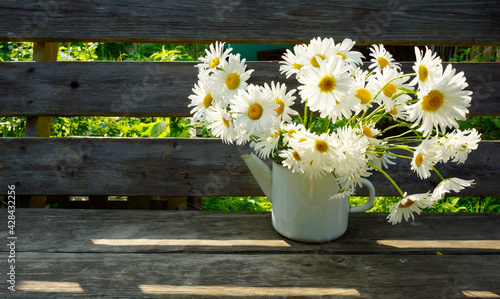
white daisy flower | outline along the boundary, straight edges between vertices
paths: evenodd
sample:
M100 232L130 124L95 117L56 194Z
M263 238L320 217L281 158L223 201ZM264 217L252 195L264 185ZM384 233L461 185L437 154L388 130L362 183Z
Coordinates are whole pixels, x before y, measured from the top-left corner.
M431 50L426 47L425 54L416 47L415 46L416 62L412 68L416 72L417 76L409 83L410 86L414 86L418 83L420 87L425 86L432 82L434 82L439 78L442 73L442 69L441 60L436 53L433 54Z
M232 98L241 90L245 90L247 86L246 82L250 77L253 70L246 70L245 59L240 59L240 54L235 55L230 55L228 61L221 61L221 68L214 71L214 72L209 78L214 87L214 89L212 93L213 97L220 101L222 107L227 106Z
M442 159L443 162L447 162L449 159L453 159L452 162L460 163L464 163L468 157L468 154L473 150L477 149L479 141L481 140L481 136L476 129L468 129L464 131L456 130L454 132L446 134L445 136L440 138L439 141L444 149L444 153Z
M355 195L355 190L350 189L346 188L342 188L334 195L329 198L329 200L335 200L342 199L346 197L350 197L354 195Z
M206 55L198 59L202 62L196 65L200 70L201 73L205 70L210 70L212 71L219 67L222 61L224 61L228 58L229 54L232 50L232 48L227 48L229 49L224 50L225 44L226 43L217 41L215 44L210 44L209 49L205 49Z
M369 82L373 82L377 91L377 93L375 101L381 104L384 104L386 112L390 113L390 112L394 107L405 105L407 101L411 100L410 96L399 89L403 88L411 90L413 89L406 82L410 78L406 76L400 77L404 74L396 69L390 68L384 68L383 70L374 74L373 79Z
M232 144L236 137L236 132L234 127L233 120L229 112L218 104L210 107L207 111L206 116L207 128L211 131L213 136L221 138L223 142L227 143Z
M319 111L321 117L330 117L334 121L343 116L348 118L352 115L352 111L360 101L359 99L354 96L351 90L351 86L353 83L353 79L349 74L347 65L345 65L340 57L335 57L327 61L318 60L319 68L310 68L306 74L298 79L302 85L298 87L303 102L307 100L307 104L312 111Z
M376 129L374 124L368 124L361 127L363 134L362 138L366 139L367 148L365 154L368 162L372 163L379 168L389 168L387 166L397 164L391 160L397 159L393 156L385 149L389 147L383 140L375 138L380 134L380 130Z
M387 217L388 221L394 225L402 222L403 216L406 222L409 218L414 219L413 211L420 215L421 210L425 208L432 207L432 203L430 199L431 195L429 191L428 193L409 195L408 197L406 192L402 199L394 205L388 207L392 210Z
M334 135L335 139L334 145L340 153L340 159L337 160L334 166L335 168L335 173L340 181L344 186L344 188L353 189L357 186L361 186L361 178L371 175L368 171L368 161L365 153L369 145L368 139L363 137L361 130L349 127L343 127L338 129Z
M280 72L286 75L286 78L288 78L295 73L297 75L301 69L302 69L303 65L299 63L300 58L305 55L306 50L308 45L300 44L294 46L292 51L288 49L286 51L282 58L283 58L283 61L280 61L281 66L280 67Z
M408 106L406 105L395 104L393 108L389 111L388 110L389 115L393 117L394 119L405 120L407 119L409 115L408 110Z
M395 165L396 163L392 161L390 161L396 159L396 157L392 156L388 150L386 148L390 147L388 145L384 145L384 142L380 140L376 139L375 140L375 141L380 143L379 145L373 144L375 148L373 151L371 148L367 151L370 151L374 153L367 153L367 157L370 162L379 168L386 168L386 169L391 165Z
M232 103L230 107L237 126L241 127L244 131L248 133L247 135L260 135L270 131L273 125L273 116L276 116L276 110L279 106L271 97L269 93L266 93L258 86L251 84L248 87L248 91L240 90Z
M474 180L465 180L457 178L453 177L455 178L444 179L446 180L441 181L438 185L434 190L432 194L432 201L436 201L444 197L445 194L450 192L451 191L457 192L457 193L467 187L469 187L473 185L474 184Z
M355 44L355 42L350 39L347 38L342 41L342 43L336 44L334 47L334 55L338 55L341 56L344 61L352 67L356 67L362 64L362 58L365 58L364 57L360 52L356 51L351 51L351 50Z
M320 66L318 62L319 60L324 61L328 60L336 54L334 51L335 44L333 38L326 38L322 39L319 37L315 39L312 39L305 50L300 57L298 62L302 65L308 67L319 68Z
M471 92L463 89L468 86L462 72L455 74L455 70L449 64L440 78L435 82L431 83L426 87L420 90L417 94L419 101L416 103L408 106L408 110L409 114L408 121L414 122L413 127L421 125L417 130L423 132L423 136L428 136L434 128L444 133L447 127L458 127L457 120L465 120L471 100Z
M354 84L352 85L351 90L354 91L354 96L360 100L359 104L355 110L358 114L361 111L365 111L372 107L373 100L373 96L377 94L376 80L372 80L368 81L366 79L366 75L362 73L357 74L359 75L353 76L354 80Z
M303 149L303 156L302 158L306 160L304 172L312 179L313 177L318 178L333 171L333 167L336 161L343 158L336 147L334 145L335 137L326 133L320 135L310 134L308 139L300 143L300 145Z
M201 77L192 90L194 94L193 94L188 97L192 102L187 107L194 107L190 112L193 116L196 121L203 122L205 118L205 114L208 108L213 105L213 98L210 91L208 79Z
M411 169L415 171L421 179L425 179L431 176L430 171L435 164L440 160L440 156L438 151L439 147L437 139L433 138L434 139L427 139L423 140L421 144L417 147L414 153L413 158L411 162Z
M278 147L278 143L280 138L278 131L272 130L271 134L264 135L260 136L257 142L253 141L251 142L250 147L254 149L255 152L256 150L257 155L264 159L271 156L276 148Z
M386 68L396 68L398 71L400 68L400 63L396 63L392 55L384 48L383 44L377 45L375 44L370 47L370 52L369 56L374 57L369 61L374 62L367 67L370 69L374 69L374 71L379 71Z
M378 136L376 135L380 134L380 130L379 130L375 128L375 124L368 124L361 126L361 131L365 137L367 137L370 143L376 143L380 141L381 140L377 140L374 136Z
M291 108L294 103L296 97L292 95L297 91L294 89L290 90L287 94L286 89L286 85L272 82L271 83L270 87L266 82L263 88L265 92L270 93L273 99L279 106L279 107L275 109L276 113L277 113L276 117L278 122L291 122L293 116L299 113Z
M291 122L292 123L288 123L284 124L282 128L285 133L283 136L283 142L284 146L289 144L291 140L295 140L295 142L298 142L298 140L306 136L307 132L306 128L302 124L298 124Z
M279 155L281 158L285 159L282 163L283 166L288 168L289 169L293 172L305 173L304 172L304 160L303 160L301 155L297 149L291 148L290 149L282 150Z

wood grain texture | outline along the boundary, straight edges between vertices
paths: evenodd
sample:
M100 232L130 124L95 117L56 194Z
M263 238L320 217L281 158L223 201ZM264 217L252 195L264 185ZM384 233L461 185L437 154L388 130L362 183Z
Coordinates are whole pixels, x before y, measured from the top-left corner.
M236 1L228 2L220 0L204 1L199 0L191 1L117 0L108 1L86 0L76 2L68 0L48 1L27 0L2 3L0 10L3 20L0 25L0 41L80 41L188 43L205 43L217 40L225 40L232 43L294 43L307 41L316 36L330 36L338 40L348 37L363 43L417 44L468 44L499 45L500 37L498 16L500 5L498 1L413 1L408 0L374 1L361 0L353 1L330 1L320 4L309 1Z
M40 298L90 297L151 298L170 298L255 297L259 298L284 297L329 298L335 296L350 298L403 298L411 294L411 298L463 297L467 294L480 294L484 297L500 294L499 214L421 214L415 221L396 226L387 223L384 214L352 214L346 234L336 241L319 244L306 244L289 240L279 235L272 229L270 213L178 212L152 211L52 210L18 209L15 214L18 218L16 253L16 294L8 291L6 280L0 282L0 297L5 298L33 297ZM195 241L202 245L188 246L143 245L130 246L109 246L92 241L105 239L120 239L145 243L149 240ZM450 241L466 244L461 248L449 248ZM0 237L6 238L8 230L6 226L0 226ZM7 269L9 265L6 259L0 259L0 268ZM288 246L261 246L265 241ZM397 241L391 246L382 245L384 241ZM495 241L490 249L480 249ZM5 252L10 249L3 245L0 251ZM396 246L412 242L410 247ZM224 242L233 242L233 246L227 246ZM36 233L31 227L39 228Z
M20 252L18 264L20 268L15 295L6 289L6 282L1 283L0 295L4 298L34 297L39 298L224 298L289 298L331 298L337 296L344 298L404 298L410 294L412 298L456 298L465 297L463 293L492 295L500 294L498 283L500 262L498 258L485 255L473 256L433 256L410 255L405 257L372 255L323 255L285 254L281 255L259 254L220 255L216 254L101 254L81 253L51 254L31 252ZM0 265L5 269L7 262L2 258Z
M78 138L0 138L0 155L3 159L0 165L0 185L17 184L16 192L20 194L33 195L104 195L163 196L247 196L263 194L240 157L241 153L247 153L251 151L248 147L223 144L219 139L190 138ZM481 142L478 150L472 152L464 166L451 163L436 166L444 177L458 177L464 179L476 179L476 186L462 190L461 195L494 196L498 194L497 186L491 182L500 181L500 142ZM440 181L434 176L422 182L411 169L407 159L387 171L399 184L402 189L410 194L425 192L433 189ZM375 173L370 179L376 187L376 195L396 195L398 191L379 173ZM358 194L366 194L366 190L360 189Z
M270 212L208 212L152 211L53 209L38 211L30 209L19 209L16 214L20 219L16 229L17 235L23 238L24 242L19 242L17 249L22 252L59 253L211 253L223 254L254 253L347 254L384 254L401 255L416 254L435 255L437 250L445 255L500 254L500 215L493 213L476 214L472 213L423 213L415 217L415 221L403 222L394 226L388 223L384 213L357 213L350 214L348 230L341 238L331 242L313 244L294 241L279 235L272 227ZM7 237L7 226L0 229L0 237ZM0 251L8 251L7 246Z
M37 62L25 63L0 63L0 116L36 116L40 115L53 116L134 116L142 117L159 116L190 116L189 95L193 94L192 89L197 80L197 67L191 62ZM457 72L464 72L469 85L467 89L473 92L471 106L469 107L470 115L500 115L500 63L454 63ZM248 83L261 84L275 82L284 82L290 89L298 86L298 80L279 74L279 62L248 62L248 69L255 69ZM413 63L403 63L403 72L413 73L412 67ZM298 96L296 110L303 111Z

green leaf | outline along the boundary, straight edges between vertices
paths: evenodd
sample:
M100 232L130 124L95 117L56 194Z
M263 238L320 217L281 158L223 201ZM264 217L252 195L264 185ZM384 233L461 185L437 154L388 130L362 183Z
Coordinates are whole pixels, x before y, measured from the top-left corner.
M157 137L161 134L166 130L168 126L168 122L166 121L161 121L157 123L153 126L153 127L151 131L151 136L153 137Z
M492 121L496 126L496 127L500 129L500 120L499 118L496 118L492 119Z

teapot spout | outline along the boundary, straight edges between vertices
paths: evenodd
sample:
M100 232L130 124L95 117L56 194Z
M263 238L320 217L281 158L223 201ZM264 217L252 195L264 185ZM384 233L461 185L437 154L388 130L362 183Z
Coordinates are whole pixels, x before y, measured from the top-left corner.
M271 203L272 199L271 197L272 191L272 172L269 166L254 154L254 153L241 155L241 157L247 166L262 190L267 197L267 198Z

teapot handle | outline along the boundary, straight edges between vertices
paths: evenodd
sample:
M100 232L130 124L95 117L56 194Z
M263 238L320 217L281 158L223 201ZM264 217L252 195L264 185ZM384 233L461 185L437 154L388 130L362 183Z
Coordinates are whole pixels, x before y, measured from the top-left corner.
M368 188L369 192L369 198L367 202L363 205L362 206L358 206L350 207L350 212L358 213L359 212L363 212L371 208L375 200L375 191L374 187L371 182L366 179L363 178L361 182L362 182L362 184Z

